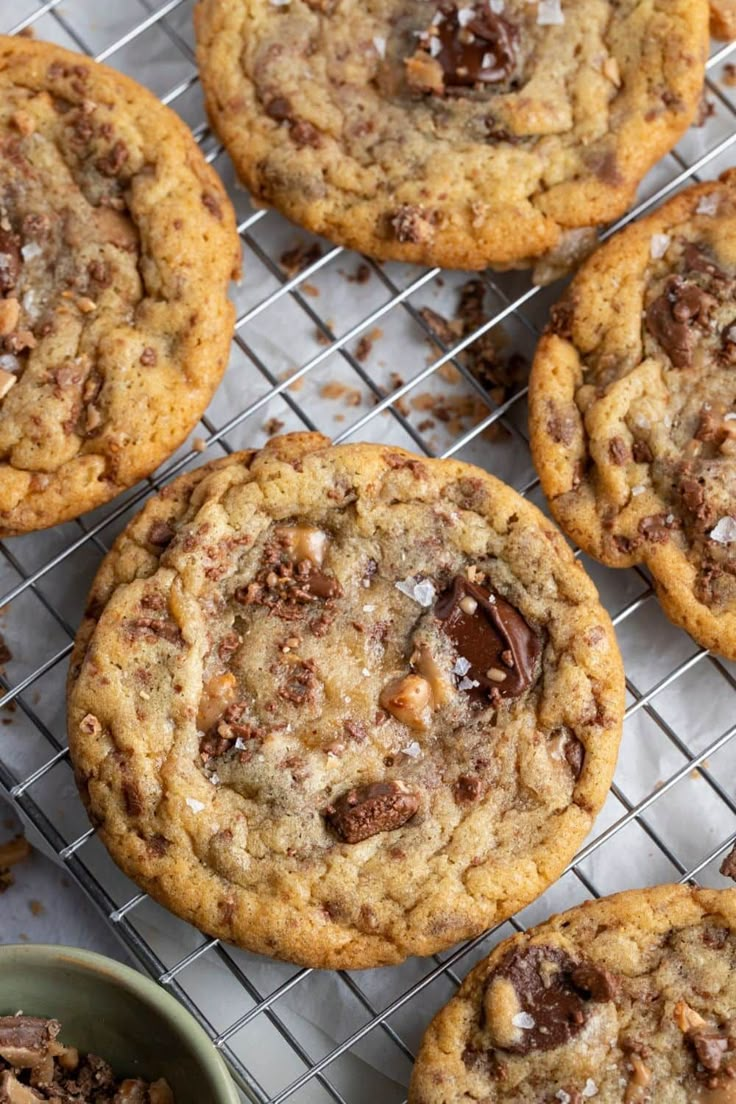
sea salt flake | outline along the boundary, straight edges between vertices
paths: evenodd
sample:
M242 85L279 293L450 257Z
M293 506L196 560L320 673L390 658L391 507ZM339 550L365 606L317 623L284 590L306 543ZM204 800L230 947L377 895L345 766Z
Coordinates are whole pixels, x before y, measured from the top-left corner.
M460 677L465 676L470 669L471 663L464 656L459 656L455 663L454 667L452 669L452 673Z
M401 750L403 754L413 759L417 759L421 757L422 752L419 743L415 741L413 741Z
M696 207L696 213L711 216L716 215L719 207L720 198L718 194L714 192L704 196L700 199Z
M396 588L421 606L426 608L432 605L436 593L435 588L431 581L427 580L417 580L416 577L411 576L406 579L395 583Z
M372 41L377 54L381 59L385 58L386 52L386 38L379 36L374 36Z
M646 492L646 487L643 485L637 485L632 488L631 492L632 496L638 496Z
M724 417L724 421L732 421L736 420L736 413L732 412L728 412Z
M194 798L188 797L185 800L187 805L194 813L198 813L202 811L205 807L204 803Z
M234 746L235 750L243 750L247 747L242 737L237 737Z
M270 3L275 6L288 6L291 0L270 0Z
M589 1098L598 1094L598 1088L596 1083L590 1078L588 1078L583 1089L581 1095L584 1097Z
M492 67L495 63L495 59L494 55L490 53L483 54L481 65L481 69L488 69Z
M11 373L17 371L20 367L20 363L17 357L12 354L2 354L0 357L0 369Z
M429 42L429 51L431 57L436 57L441 52L442 48L441 42L437 37L433 36Z
M466 27L475 17L475 11L471 8L466 7L464 8L459 8L457 12L457 19L460 27Z
M431 21L431 25L434 26L440 25L444 21L445 17L441 11L437 11L433 17Z
M21 253L24 261L29 262L41 255L43 251L40 245L34 242L31 242L21 247Z
M220 784L221 780L217 772L213 772L213 773L209 775L209 779L212 784L216 786Z
M463 690L467 690L475 688L480 685L478 681L464 677L458 684L458 689Z
M537 12L537 25L560 25L564 24L565 18L562 9L561 0L539 0Z
M709 535L711 540L723 544L727 544L736 541L736 518L730 516L726 516L720 520L711 531Z
M363 677L369 677L371 673L370 670L364 667L362 670L362 673Z
M534 1018L527 1012L523 1011L516 1014L512 1017L512 1024L516 1027L526 1030L533 1029L536 1025Z
M491 11L495 14L500 14L504 11L505 7L504 0L489 0L489 6Z
M671 242L671 237L666 234L655 233L652 236L650 244L650 251L652 259L661 259L667 251Z
M362 611L368 613L373 612L375 609L375 605L371 604L367 604L362 606Z
M555 1099L561 1103L559 1104L571 1104L571 1096L564 1089L560 1089L556 1094ZM624 1080L624 1084L628 1084L628 1082Z

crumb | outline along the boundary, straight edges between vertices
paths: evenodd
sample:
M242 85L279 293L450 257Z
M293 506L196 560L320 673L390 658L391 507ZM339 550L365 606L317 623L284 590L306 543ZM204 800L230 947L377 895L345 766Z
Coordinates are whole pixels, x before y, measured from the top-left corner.
M727 63L723 69L722 78L722 83L729 87L733 87L736 86L736 65L733 63Z
M280 419L276 417L272 417L262 424L262 429L269 437L279 433L284 427L285 423Z
M307 296L315 298L320 296L320 292L319 288L312 284L307 282L300 285L300 290Z
M327 399L342 399L347 406L358 406L361 402L361 393L359 389L350 387L337 381L331 381L322 385L320 389L320 397Z
M192 449L197 452L201 453L205 451L207 447L207 443L202 437L197 436L193 438L192 445Z
M355 358L362 363L366 360L371 353L374 343L383 336L383 331L379 328L375 328L367 334L364 334L360 339L355 350Z
M315 326L314 337L318 344L326 347L332 344L332 339L318 327ZM326 324L332 330L332 325L329 320Z
M13 656L2 635L0 633L0 670L13 658Z
M34 917L38 917L44 915L46 912L44 905L39 901L35 899L31 899L28 903L31 912Z
M301 390L304 384L304 377L302 376L295 380L289 385L288 390L292 392L297 392Z
M9 869L28 858L31 853L31 846L21 833L0 845L0 894L8 889L14 882L14 877Z
M700 127L704 126L707 120L716 114L714 102L703 95L700 102L696 119L693 125L696 127Z
M322 247L316 242L310 243L302 242L287 250L281 255L280 265L290 280L322 257L323 253Z

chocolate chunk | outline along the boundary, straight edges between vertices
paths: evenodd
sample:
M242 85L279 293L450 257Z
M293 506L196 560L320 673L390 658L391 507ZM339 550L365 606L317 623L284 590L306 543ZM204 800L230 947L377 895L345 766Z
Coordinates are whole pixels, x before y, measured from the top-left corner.
M703 1067L710 1072L717 1072L720 1068L725 1054L728 1049L728 1040L711 1031L689 1031L686 1036L687 1040L693 1048L698 1060Z
M0 1017L0 1057L17 1069L33 1068L41 1063L46 1057L60 1029L58 1021L20 1015Z
M512 1046L504 1048L519 1054L526 1054L534 1050L545 1051L565 1044L582 1030L589 1016L591 1003L612 999L607 995L612 989L608 973L591 964L576 964L564 950L545 946L530 946L511 951L488 981L489 986L497 978L507 979L514 988L521 1010L532 1018L534 1025L522 1031L520 1040ZM583 984L578 984L576 977L582 979Z
M695 336L692 324L705 323L713 301L711 297L694 283L688 282L679 276L670 276L666 282L664 292L650 304L646 312L646 323L648 331L662 347L676 368L687 368L692 364Z
M433 231L431 215L422 207L403 203L393 214L390 218L390 224L397 241L401 243L420 243L429 241L433 236Z
M721 875L730 879L736 881L736 844L722 862L719 868Z
M13 291L17 283L21 268L20 238L11 231L0 228L0 295L6 295Z
M330 599L338 596L342 593L342 589L337 579L324 573L310 564L310 570L308 574L299 578L299 585L311 595L324 600Z
M266 114L271 118L279 122L293 118L293 108L291 102L285 97L275 97L268 102L265 106Z
M475 802L480 794L481 786L481 782L477 775L473 775L464 774L459 776L452 788L455 801L459 804Z
M572 981L576 988L589 996L592 1000L602 1002L614 1000L619 988L618 980L611 972L604 968L590 963L583 963L575 968L571 975Z
M434 610L435 617L441 622L441 628L457 647L458 653L471 664L465 676L472 682L477 682L479 686L470 688L471 697L477 700L518 697L531 687L538 677L537 666L541 650L541 641L518 611L496 592L471 582L463 576L457 575L448 589L437 599ZM473 613L469 613L460 605L467 596L478 604Z
M324 816L335 832L347 843L358 843L379 833L400 828L415 815L419 806L419 796L400 781L373 783L351 789L326 808Z
M167 547L171 542L176 534L175 530L169 522L159 519L152 523L148 536L148 541L152 544L158 547Z
M518 33L517 28L503 16L492 13L486 5L476 8L472 19L461 26L458 11L454 5L446 4L439 9L444 18L437 27L440 50L435 56L443 71L444 83L447 88L471 87L477 84L496 84L507 80L515 70L517 59Z
M629 458L629 451L627 445L621 437L615 435L609 442L609 454L613 463L620 466L626 463Z
M685 247L683 256L685 272L699 272L719 281L729 281L728 275L709 258L704 248L689 241Z
M653 454L649 445L647 442L639 440L633 443L633 458L636 463L651 463L653 459Z
M580 778L585 760L585 748L581 741L571 733L566 742L564 750L564 755L567 762L571 769L573 776L576 781Z
M638 527L639 534L645 539L656 544L666 543L669 539L672 531L680 528L680 521L670 514L662 513L641 518Z

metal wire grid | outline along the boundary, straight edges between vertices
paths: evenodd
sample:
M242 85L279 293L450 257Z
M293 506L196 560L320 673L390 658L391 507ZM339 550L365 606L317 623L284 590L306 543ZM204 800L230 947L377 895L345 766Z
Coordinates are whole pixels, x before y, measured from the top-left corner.
M169 962L136 921L152 902L116 873L88 827L69 836L60 829L51 798L57 769L69 770L58 712L50 719L43 708L49 692L59 694L76 618L52 592L66 570L87 556L91 571L131 512L149 495L199 457L197 449L183 451L152 478L104 510L62 528L56 545L31 537L0 545L7 577L16 580L0 599L0 607L43 616L65 641L28 671L1 677L0 708L11 709L27 727L38 766L18 773L0 759L1 790L37 829L143 967L194 1013L227 1059L243 1091L261 1104L280 1104L288 1099L347 1102L358 1098L345 1060L378 1034L385 1052L403 1063L400 1081L407 1078L421 1025L447 999L470 964L512 929L521 930L556 907L631 884L670 879L718 884L717 861L736 839L736 793L730 782L736 725L699 730L683 712L684 699L694 696L697 707L728 720L736 689L734 669L661 622L645 572L610 573L591 567L613 613L626 657L629 646L627 733L659 742L659 762L671 766L666 778L627 778L624 755L598 828L559 883L520 916L443 956L382 972L335 975L361 1021L314 1053L284 1011L295 994L308 990L313 971L278 966L264 986L251 958L190 930ZM498 422L512 435L517 489L538 498L538 481L531 475L525 434L524 387L496 406L458 357L485 333L506 322L529 349L537 336L534 314L550 297L518 276L481 276L494 307L482 325L388 391L351 350L356 339L403 311L415 328L415 347L432 334L413 300L443 283L439 271L370 264L372 279L386 296L367 312L367 294L356 287L357 318L340 334L309 295L309 281L333 269L342 249L330 246L297 274L287 279L260 228L267 222L281 233L286 225L273 213L247 208L239 224L247 268L268 276L272 290L251 289L250 303L237 318L233 347L239 368L261 393L222 420L211 414L201 421L208 452L231 452L242 430L251 441L261 431L254 420L280 397L285 420L301 428L317 429L323 406L298 401L299 382L339 362L359 381L371 406L333 437L340 441L381 430L401 433L421 454L434 455L434 445L404 402L447 363L456 366L463 386L482 401L488 413L441 448L442 455L470 454L494 471L498 445L483 441L483 432ZM178 109L198 84L190 36L191 0L132 0L124 5L125 30L95 50L75 16L76 0L25 0L0 0L0 31L13 34L32 27L39 36L59 39L94 57L128 68L151 33L186 63L182 77L160 93L163 101ZM664 162L650 192L617 226L627 223L692 179L721 168L736 140L736 108L717 79L736 44L720 48L709 58L707 86L717 112L705 129L705 150L694 156L689 139ZM274 306L281 311L288 305L297 307L321 335L321 347L283 379L269 367L250 334L255 320ZM201 964L216 961L242 995L242 1013L222 1024L192 982ZM286 1078L270 1067L263 1076L243 1040L257 1022L265 1022L293 1062L285 1062ZM613 854L617 868L632 830L648 844L643 871L623 870L621 884L607 875ZM686 825L690 846L673 837L671 816L658 817L669 801L676 817L691 807L688 786L698 777L696 823ZM662 652L657 675L647 686L637 675L641 639ZM226 163L200 112L192 130L210 162ZM385 1099L403 1100L399 1087Z

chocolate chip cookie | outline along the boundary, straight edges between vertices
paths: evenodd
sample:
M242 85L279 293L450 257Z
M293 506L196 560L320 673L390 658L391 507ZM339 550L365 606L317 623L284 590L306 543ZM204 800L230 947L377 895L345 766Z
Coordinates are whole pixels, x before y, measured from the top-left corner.
M714 36L720 39L729 40L736 37L736 0L710 0L710 16L711 30Z
M687 189L648 218L618 234L588 260L562 301L553 309L551 323L537 350L530 385L531 434L534 459L555 518L584 549L611 566L647 565L666 613L705 646L736 659L736 277L736 173L730 172L719 181Z
M546 254L558 264L568 263L595 239L591 228L624 213L647 170L674 145L694 117L701 93L708 29L708 0L625 0L365 0L201 0L196 9L198 59L210 118L253 196L317 233L373 256L457 268L520 266Z
M101 838L122 868L158 900L202 929L253 950L312 966L361 968L434 952L483 929L537 896L569 861L605 798L615 761L623 709L623 673L611 625L588 578L553 525L510 489L479 469L454 461L422 460L399 449L367 444L333 447L318 434L277 438L262 451L241 453L186 475L148 503L102 564L76 644L69 681L69 737L79 787Z
M582 905L502 943L470 973L454 999L436 1016L425 1036L413 1074L408 1104L503 1104L584 1104L589 1099L605 1104L734 1104L736 1093L736 890L709 891L680 886L626 892Z
M155 469L184 439L207 405L227 363L233 313L226 287L240 255L233 212L218 178L207 165L184 124L145 89L112 70L50 44L0 36L0 476L0 535L48 527L102 504Z

